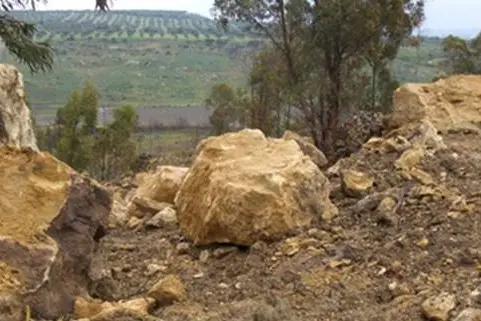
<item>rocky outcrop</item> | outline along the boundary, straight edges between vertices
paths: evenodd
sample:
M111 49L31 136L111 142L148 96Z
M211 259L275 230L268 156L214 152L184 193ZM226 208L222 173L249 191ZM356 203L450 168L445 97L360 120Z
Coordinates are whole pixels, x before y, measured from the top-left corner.
M260 130L247 130L234 133L229 133L221 136L208 138L202 141L197 148L196 157L180 188L175 201L180 229L197 244L222 243L231 243L249 246L258 240L264 240L276 237L297 228L309 226L312 220L323 218L328 219L336 214L337 210L329 199L329 181L309 157L304 155L296 142L292 140L274 139L267 139Z
M97 240L104 235L111 205L111 198L108 192L94 181L80 175L63 163L46 153L35 152L30 149L18 149L4 145L0 150L0 220L0 307L0 320L25 320L24 310L27 305L35 318L55 319L72 311L75 296L85 296L92 281L89 277L89 266Z
M445 78L429 84L407 84L402 86L396 90L393 97L394 103L394 110L388 120L388 126L391 128L397 128L409 124L427 120L431 122L437 130L442 131L446 130L466 127L471 128L470 124L481 122L481 77L472 75L458 75Z
M25 102L25 94L23 80L23 76L15 67L10 65L0 64L0 144L12 145L16 147L27 147L34 150L38 150L30 116L30 111Z

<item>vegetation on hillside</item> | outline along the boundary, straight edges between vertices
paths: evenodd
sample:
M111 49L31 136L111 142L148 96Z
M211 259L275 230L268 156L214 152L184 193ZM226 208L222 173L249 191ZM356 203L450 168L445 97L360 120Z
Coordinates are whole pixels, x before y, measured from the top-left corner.
M245 85L252 55L260 51L267 42L260 32L245 23L232 23L226 33L219 29L216 21L197 15L184 12L156 11L112 11L108 13L89 11L22 11L12 13L16 17L35 23L39 31L37 35L39 40L50 42L55 51L53 69L47 73L31 74L26 66L20 65L29 92L37 112L40 106L55 107L61 105L72 89L81 86L86 79L91 79L99 90L101 103L115 106L129 103L138 106L181 106L202 104L211 87L221 81L236 87ZM399 82L414 81L428 82L440 71L439 62L443 55L439 39L425 39L418 48L405 45L399 51L396 60L389 64ZM2 60L14 63L13 58L7 55Z
M31 72L51 70L53 60L53 54L52 49L48 42L42 41L35 38L38 30L36 24L14 16L10 13L15 9L24 9L28 7L35 11L36 2L46 2L46 0L2 0L0 3L0 12L3 12L0 16L0 36L5 46L14 57L19 61L27 65ZM106 0L95 0L95 8L105 12L109 7Z

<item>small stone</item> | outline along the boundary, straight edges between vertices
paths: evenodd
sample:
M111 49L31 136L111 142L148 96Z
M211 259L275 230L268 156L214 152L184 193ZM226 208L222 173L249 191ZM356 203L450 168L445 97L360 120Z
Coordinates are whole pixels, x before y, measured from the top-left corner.
M472 308L468 308L464 310L452 321L481 321L481 310L479 309Z
M200 272L196 274L192 277L196 279L202 278L204 277L204 273L202 272Z
M230 246L226 247L221 247L214 250L213 255L214 257L219 259L220 258L224 257L229 254L237 251L237 247L233 246Z
M419 181L421 184L426 185L431 185L435 183L434 180L431 175L417 168L412 168L410 172L409 173L412 177Z
M177 301L182 301L186 299L186 292L181 280L178 276L172 274L167 276L163 279L157 282L148 292L148 296L154 299L160 305L167 305Z
M238 283L235 283L234 287L237 289L241 289L242 286L240 282L236 282Z
M366 173L361 172L352 170L345 170L341 172L342 185L342 189L344 193L348 196L353 197L358 197L362 196L372 188L374 182L374 178L370 175Z
M227 284L222 282L223 283L219 283L219 288L226 289L229 287Z
M148 227L163 228L176 228L178 223L177 218L176 211L171 207L166 207L151 218L147 221L145 225Z
M470 293L471 305L481 305L481 286L478 286L477 288Z
M325 240L328 234L326 231L320 230L316 228L310 228L308 232L308 236L319 240Z
M151 276L161 271L164 272L167 270L167 267L161 265L155 264L151 264L147 265L147 270L146 274L147 276Z
M388 226L392 226L397 224L397 219L395 215L395 211L397 206L397 201L395 200L391 197L385 197L380 203L377 208L377 211L379 215L378 220L378 222Z
M253 253L260 253L264 252L267 248L267 244L263 241L256 241L251 247L250 245L249 251Z
M412 168L416 166L420 163L424 156L424 152L425 151L420 148L414 148L404 151L403 153L395 162L395 166L397 169L401 169L407 171L411 170Z
M200 252L199 259L200 262L205 263L207 262L210 256L210 254L209 250L204 250Z
M186 242L182 242L178 244L177 243L176 249L178 254L187 254L190 249L190 244Z
M398 285L398 283L394 281L395 282L393 282L388 285L388 289L391 291L393 291L397 289Z
M143 220L137 217L133 216L128 220L127 225L127 227L130 229L134 229L142 225L142 221Z
M425 317L430 320L437 321L445 321L449 320L450 313L456 306L456 299L455 295L444 292L439 295L430 297L422 303L422 311Z
M423 238L417 242L417 246L423 249L426 249L429 244L430 243L428 239L424 237L425 238Z

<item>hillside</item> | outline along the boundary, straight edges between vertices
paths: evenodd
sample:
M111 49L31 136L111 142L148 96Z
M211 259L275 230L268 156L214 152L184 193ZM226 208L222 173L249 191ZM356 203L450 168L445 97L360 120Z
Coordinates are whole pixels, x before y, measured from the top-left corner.
M112 105L128 102L140 106L195 106L201 104L213 84L221 81L239 85L243 85L248 67L248 57L262 46L260 35L245 26L238 24L231 27L228 32L219 30L215 21L198 15L179 11L114 11L107 13L88 11L17 11L13 15L38 24L38 39L49 40L55 48L56 56L53 72L31 75L25 66L20 66L30 98L36 108L46 109L41 113L48 113L48 109L64 103L69 92L87 79L93 80L101 92L102 103ZM436 62L441 55L438 42L426 42L418 53L413 48L402 48L398 58L393 67L401 82L430 81L438 70ZM3 62L14 62L8 54L3 54Z

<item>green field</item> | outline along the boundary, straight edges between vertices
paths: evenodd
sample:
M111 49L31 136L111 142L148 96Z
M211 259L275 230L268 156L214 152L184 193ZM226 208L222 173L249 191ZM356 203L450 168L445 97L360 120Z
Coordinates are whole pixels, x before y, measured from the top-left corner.
M88 11L24 11L13 13L18 17L37 24L39 31L37 37L41 40L49 40L55 49L55 63L52 71L45 74L30 74L26 66L20 66L31 101L34 106L55 106L64 104L68 93L88 79L92 80L100 91L102 103L116 105L123 103L132 103L137 106L174 106L201 105L213 84L220 82L243 85L249 67L248 58L263 45L259 34L242 25L235 25L226 33L217 28L216 22L201 16L178 11L114 11L107 13ZM439 70L437 63L442 55L438 41L431 41L424 44L419 53L410 48L402 48L398 58L393 67L399 80L406 82L430 81ZM13 63L15 61L6 52L2 56L3 62Z

